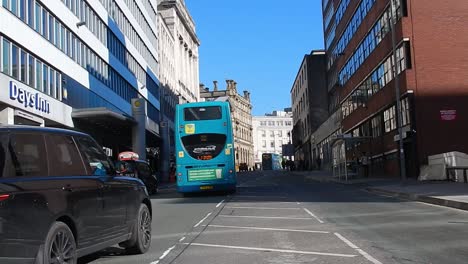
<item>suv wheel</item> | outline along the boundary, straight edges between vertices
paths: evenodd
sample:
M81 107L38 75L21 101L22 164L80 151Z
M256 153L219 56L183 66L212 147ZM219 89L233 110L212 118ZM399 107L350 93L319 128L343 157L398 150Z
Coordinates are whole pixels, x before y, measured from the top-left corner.
M148 251L151 244L151 228L152 220L150 212L147 206L143 202L140 206L135 224L133 228L132 237L127 241L119 244L126 249L128 253L135 254L142 254Z
M45 264L50 264L54 263L61 264L77 264L76 243L73 233L65 223L61 222L55 222L51 227L46 237L44 249L44 253L43 258Z

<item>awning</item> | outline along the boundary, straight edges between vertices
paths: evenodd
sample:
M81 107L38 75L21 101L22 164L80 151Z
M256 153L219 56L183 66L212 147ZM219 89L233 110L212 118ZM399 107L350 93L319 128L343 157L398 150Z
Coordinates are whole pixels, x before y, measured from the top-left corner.
M91 122L102 123L114 123L127 124L127 125L131 124L135 124L136 122L133 117L120 113L116 112L104 107L97 108L73 109L73 110L71 115L73 119L86 120Z

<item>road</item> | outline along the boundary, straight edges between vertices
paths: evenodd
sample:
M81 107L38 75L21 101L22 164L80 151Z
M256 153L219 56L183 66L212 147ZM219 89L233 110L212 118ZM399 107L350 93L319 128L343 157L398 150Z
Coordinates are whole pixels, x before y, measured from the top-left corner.
M185 198L176 193L174 189L167 189L152 199L154 213L152 247L146 255L126 256L119 248L111 248L99 253L80 259L78 263L133 263L157 264L170 263L178 264L235 263L273 263L278 264L295 263L372 263L468 263L468 212L367 193L360 187L310 181L307 177L279 171L271 172L252 172L239 174L238 192L233 196L213 195L199 195Z

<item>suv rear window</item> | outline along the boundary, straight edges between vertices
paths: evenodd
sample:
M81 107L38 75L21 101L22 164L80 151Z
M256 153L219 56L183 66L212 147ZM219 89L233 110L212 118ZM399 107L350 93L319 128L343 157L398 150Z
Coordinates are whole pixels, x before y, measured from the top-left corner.
M185 108L184 111L184 120L187 121L211 120L215 120L223 118L222 117L221 107L219 106L211 106L207 107L195 107Z
M10 141L7 143L9 155L10 167L8 175L5 177L32 176L47 176L48 174L46 151L44 139L43 135L31 133L19 133L10 135Z

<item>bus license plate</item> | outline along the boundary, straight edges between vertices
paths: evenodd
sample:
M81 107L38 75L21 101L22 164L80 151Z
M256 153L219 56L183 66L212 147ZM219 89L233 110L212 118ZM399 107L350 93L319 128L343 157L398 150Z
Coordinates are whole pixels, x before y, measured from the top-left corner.
M201 185L200 190L212 190L213 188L213 186L202 186Z

